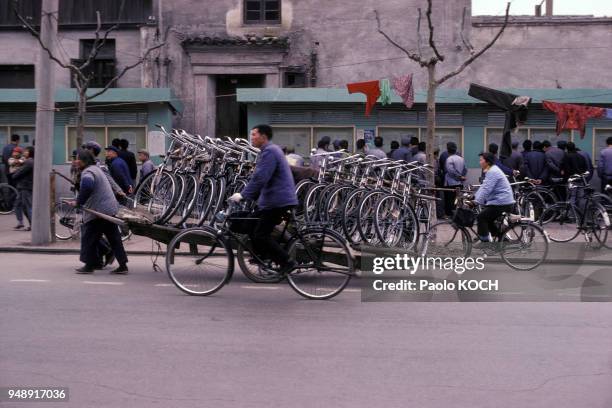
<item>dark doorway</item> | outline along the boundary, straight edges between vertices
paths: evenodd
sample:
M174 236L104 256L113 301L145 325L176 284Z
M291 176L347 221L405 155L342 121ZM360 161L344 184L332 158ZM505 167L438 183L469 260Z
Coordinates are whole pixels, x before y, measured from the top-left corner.
M248 133L247 110L245 105L242 105L237 102L236 91L237 88L259 88L264 87L265 79L265 75L218 75L216 78L216 135L220 137L224 136L248 138Z

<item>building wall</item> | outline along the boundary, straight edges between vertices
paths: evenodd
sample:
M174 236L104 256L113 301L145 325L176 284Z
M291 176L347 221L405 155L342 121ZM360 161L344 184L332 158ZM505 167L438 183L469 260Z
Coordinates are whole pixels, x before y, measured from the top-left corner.
M37 65L40 50L37 40L26 31L0 31L0 64L32 64ZM141 30L147 30L147 27L142 29L128 29L110 33L109 38L115 39L116 49L117 71L121 70L124 66L132 64L139 59L141 48ZM56 44L56 54L61 57L61 61L68 62L72 58L80 58L79 40L95 38L93 29L91 30L61 30L58 36L59 40ZM143 67L137 67L127 73L118 82L117 87L128 87L137 88L142 86ZM56 88L70 88L70 75L69 70L63 68L53 62L55 74Z
M167 80L186 105L182 118L176 124L191 130L196 127L197 110L194 106L197 91L189 55L181 45L180 36L187 33L241 35L289 36L290 48L283 65L309 65L312 52L316 53L316 87L342 87L349 82L376 79L410 72L414 73L415 87L426 88L427 80L425 71L377 33L373 10L378 9L384 29L401 44L411 50L416 50L417 8L426 9L426 0L350 1L298 0L282 0L282 25L271 27L246 25L242 23L242 0L219 0L204 2L196 0L162 0L163 22L174 33L166 52L169 60ZM479 82L493 87L552 88L605 88L612 78L608 61L612 60L612 48L606 46L612 39L612 19L593 19L589 22L572 22L572 18L560 19L552 25L542 25L534 16L529 24L513 24L508 27L497 44L459 76L442 86L452 88L466 88L469 82ZM495 18L471 17L471 0L433 1L433 11L436 43L446 58L438 67L439 76L454 69L468 56L460 36L462 16L465 7L468 15L463 33L477 49L487 43L500 27L480 24ZM425 54L428 33L424 14L422 24L423 47ZM500 15L505 6L500 2Z

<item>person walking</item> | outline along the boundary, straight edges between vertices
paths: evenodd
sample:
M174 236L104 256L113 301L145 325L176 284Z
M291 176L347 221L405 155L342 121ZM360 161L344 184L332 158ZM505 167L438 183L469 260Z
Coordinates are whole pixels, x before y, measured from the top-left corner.
M445 212L448 217L452 216L455 209L455 201L456 193L454 189L462 187L462 183L466 180L467 169L465 166L465 159L457 154L457 145L451 142L451 144L448 149L448 157L445 162L445 188L449 189L453 189L453 191L444 191L445 205Z
M601 192L604 192L607 184L612 184L612 135L606 139L607 147L602 149L600 153L599 159L597 165L597 171L600 178L601 184Z
M14 149L19 146L20 138L19 134L13 134L10 139L10 143L4 146L2 150L2 161L3 173L6 178L8 184L13 185L12 181L10 177L9 168L9 159L12 157Z
M12 179L18 191L18 199L16 205L19 205L18 225L14 228L17 230L23 229L26 231L31 231L32 211L32 202L34 158L34 147L29 146L24 149L24 155L22 163L12 175ZM23 218L19 219L19 215L25 216L28 221L29 226L24 229ZM17 207L15 211L17 215Z
M125 139L120 139L119 145L120 149L120 157L125 161L128 166L130 176L132 180L136 180L138 173L138 168L135 156L133 152L129 151L129 141Z
M119 155L119 149L113 146L108 146L106 149L106 155L109 171L114 180L121 188L126 195L133 193L133 183L128 166L124 160Z
M139 182L142 182L147 175L155 171L155 166L151 159L150 160L150 155L148 151L144 149L138 150L138 157L141 163L140 176Z
M92 274L96 269L100 269L105 265L101 264L99 254L99 241L103 234L108 241L114 256L118 260L119 266L110 273L115 274L128 274L128 259L123 246L119 229L117 225L103 218L99 217L85 210L83 216L83 223L81 231L81 243L80 260L85 265L75 271L80 274ZM109 182L101 169L97 166L93 155L88 150L79 150L77 164L81 170L81 179L78 197L72 204L85 209L90 209L109 216L116 216L119 206Z
M379 159L383 159L387 158L387 157L386 153L382 150L383 144L384 142L382 137L378 136L374 138L374 148L368 150L368 155L371 155L376 157Z

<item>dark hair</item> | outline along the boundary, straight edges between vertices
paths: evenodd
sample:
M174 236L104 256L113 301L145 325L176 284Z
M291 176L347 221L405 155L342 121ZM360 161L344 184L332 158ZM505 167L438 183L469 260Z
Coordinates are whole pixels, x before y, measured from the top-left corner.
M382 137L378 136L374 138L374 145L379 148L382 147L384 142Z
M88 150L84 149L80 149L78 153L78 158L84 165L86 167L93 165L95 165L95 159L92 153Z
M534 151L535 150L541 150L542 148L542 142L538 141L534 141L532 146L533 146Z
M525 140L522 145L524 150L527 151L531 151L532 147L532 141L530 140Z
M576 152L577 150L577 148L574 142L568 142L566 145L568 153L569 152Z
M421 151L425 152L426 150L426 142L419 142L418 145L418 150Z
M265 135L270 141L273 137L273 132L272 128L268 125L264 124L260 124L253 127L252 130L258 129L257 130L260 134Z
M391 142L390 146L392 150L398 149L399 147L399 143L395 140Z
M568 144L568 142L564 140L559 140L557 143L557 147L563 150L565 150L567 148Z
M120 139L119 143L119 147L124 150L127 150L129 147L129 141L125 139Z
M11 137L11 142L18 142L20 139L20 135L16 134L12 134Z
M547 140L544 140L541 144L542 148L544 148L551 147L551 143Z
M356 148L359 149L363 149L365 145L365 140L363 139L358 139L356 142ZM608 144L612 144L612 143L608 143ZM610 138L611 140L612 138L612 137Z
M410 140L410 145L417 145L419 144L419 140L418 137L414 136L412 136Z
M449 154L456 154L458 149L456 144L452 142L448 142L450 143L447 143L447 150Z
M112 140L111 145L115 147L120 148L121 146L121 140L117 138L116 138Z
M319 142L318 141L317 147L322 149L326 149L329 145L330 144L329 139L322 138Z
M606 144L608 145L612 145L612 136L608 137L606 140Z
M478 155L481 157L488 163L492 166L495 162L495 157L493 153L489 152L483 152Z
M29 158L34 158L34 156L35 150L33 146L28 146L23 150L28 151L29 155Z
M497 154L499 150L499 146L495 143L490 143L488 147L488 152L494 154L492 155L496 155Z
M349 141L344 139L340 141L339 145L341 149L343 149L348 150L349 146Z

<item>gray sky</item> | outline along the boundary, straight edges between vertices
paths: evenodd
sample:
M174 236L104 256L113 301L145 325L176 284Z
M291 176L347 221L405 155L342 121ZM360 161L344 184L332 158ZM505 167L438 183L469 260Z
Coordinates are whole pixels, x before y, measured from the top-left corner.
M608 16L612 17L612 0L554 0L553 13L557 15L586 15L591 14L595 16ZM472 15L503 15L506 7L507 0L472 0ZM543 0L512 0L510 11L511 15L534 15L535 5L540 3ZM545 14L545 3L542 6L542 13Z

